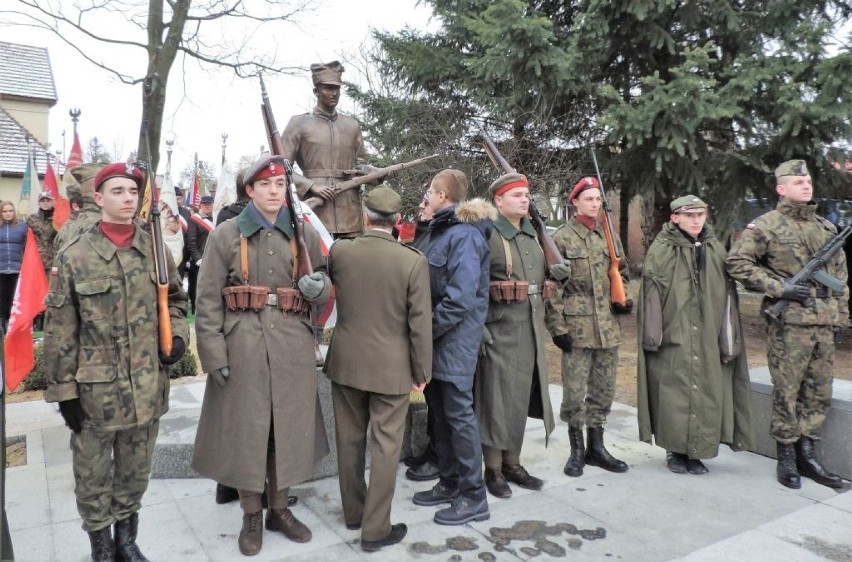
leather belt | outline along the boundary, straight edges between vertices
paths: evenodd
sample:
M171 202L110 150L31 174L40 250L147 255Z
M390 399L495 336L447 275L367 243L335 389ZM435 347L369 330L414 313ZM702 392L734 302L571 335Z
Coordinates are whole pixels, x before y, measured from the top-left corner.
M342 170L311 169L305 170L303 175L308 178L322 178L341 179L345 179L348 175Z
M530 284L528 287L528 295L532 295L541 293L542 288L541 285L534 284Z

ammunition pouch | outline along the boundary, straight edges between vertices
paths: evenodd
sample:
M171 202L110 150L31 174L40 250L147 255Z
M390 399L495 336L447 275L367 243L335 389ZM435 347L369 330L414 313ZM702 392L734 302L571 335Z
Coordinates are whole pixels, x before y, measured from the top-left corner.
M268 296L270 288L263 286L240 285L236 286L227 287L222 290L222 294L225 300L225 304L228 309L232 311L241 311L248 310L261 311L267 304Z
M231 311L241 311L250 310L258 312L269 306L275 307L286 313L291 312L305 315L310 312L310 303L306 300L298 289L292 288L277 288L273 294L270 288L266 286L241 285L237 286L226 287L222 291L226 307Z
M542 292L542 299L551 299L556 296L557 292L558 285L556 281L550 280L545 280L543 285Z
M500 303L526 302L528 294L531 294L531 289L535 288L534 294L540 290L538 285L531 286L528 281L520 281L509 280L507 281L492 281L489 286L490 297L492 301Z
M275 294L277 307L283 312L293 312L297 314L307 315L310 311L310 304L298 289L292 288L278 288Z

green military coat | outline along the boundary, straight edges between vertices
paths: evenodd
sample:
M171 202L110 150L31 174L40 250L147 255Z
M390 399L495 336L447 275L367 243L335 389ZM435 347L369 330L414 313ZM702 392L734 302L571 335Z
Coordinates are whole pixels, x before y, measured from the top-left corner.
M540 292L528 296L527 301L507 303L490 301L485 326L485 334L474 381L474 405L483 444L497 449L517 451L521 448L527 417L544 420L546 440L555 426L548 388L548 372L544 345L547 335L544 324L544 303ZM544 255L530 221L524 218L519 231L501 215L497 218L489 242L490 256L490 281L525 280L532 285L542 286L545 280L545 268ZM511 278L507 273L504 239L508 241L513 265Z
M657 445L669 451L685 454L694 459L711 458L717 455L719 442L729 444L735 451L754 447L751 413L751 397L745 348L730 362L722 363L719 341L726 299L730 293L736 299L736 290L724 271L725 249L707 227L699 239L705 251L704 269L696 274L696 243L689 239L670 221L653 242L646 255L637 316L639 349L638 362L638 411L640 440L650 442L652 435Z
M208 373L226 366L230 367L230 378L223 388L208 376L195 443L191 468L218 482L238 489L263 492L266 473L267 446L271 424L274 424L277 481L282 488L303 482L311 477L315 463L329 452L328 442L318 400L313 328L309 316L286 313L271 305L259 311L228 311L221 293L223 288L243 284L240 262L240 235L248 238L249 285L269 286L271 292L282 287L293 287L290 239L293 233L288 214L283 213L272 229L263 228L250 212L248 205L236 219L224 222L209 234L198 280L196 334L199 357L204 371ZM305 224L306 243L316 271L325 271L319 236L309 224ZM325 303L330 293L330 282L318 300Z
M601 225L591 230L573 218L555 232L553 238L561 253L571 265L571 274L563 283L559 295L547 302L546 321L551 335L570 334L575 348L606 349L618 346L622 340L619 321L611 308L610 281L608 274L610 259ZM627 276L627 259L621 259L620 270L626 294L630 298Z
M119 430L148 425L159 419L168 409L169 379L158 358L158 332L156 290L152 240L149 234L137 226L129 249L119 249L95 227L70 242L58 253L46 298L45 341L45 370L48 382L45 398L49 403L79 398L85 415L83 426ZM173 335L181 337L188 346L189 333L185 318L188 299L171 261L167 259L169 272L168 302Z
M369 230L362 237L352 240L339 240L332 247L329 259L331 276L337 291L337 321L323 370L333 382L369 392L391 395L408 395L413 383L428 383L431 378L432 350L432 317L428 263L419 251L396 242L390 234L379 230ZM369 270L364 270L365 264L369 264Z

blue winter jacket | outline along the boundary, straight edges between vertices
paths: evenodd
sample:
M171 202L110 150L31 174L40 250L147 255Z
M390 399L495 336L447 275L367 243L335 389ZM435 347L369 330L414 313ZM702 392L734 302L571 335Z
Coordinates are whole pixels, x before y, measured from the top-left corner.
M428 241L423 250L429 263L433 312L433 378L453 383L462 390L471 390L489 302L489 277L490 255L488 243L497 209L483 199L474 199L437 212L430 224Z
M19 222L16 224L7 223L0 225L0 273L4 274L19 273L21 268L23 253L27 235L27 226L26 222Z

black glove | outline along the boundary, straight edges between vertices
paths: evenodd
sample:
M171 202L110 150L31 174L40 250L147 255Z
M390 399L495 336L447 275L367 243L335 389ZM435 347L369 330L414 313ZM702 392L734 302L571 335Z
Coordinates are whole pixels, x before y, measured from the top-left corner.
M843 341L843 328L841 327L834 327L833 330L833 340L834 344L841 344Z
M613 303L611 304L613 312L618 315L628 315L632 313L633 305L632 299L628 299L624 306L619 303Z
M164 365L169 366L178 362L186 352L186 346L182 338L174 335L172 342L172 350L171 355L167 356L158 351L159 360Z
M788 283L785 283L781 299L796 301L801 303L811 298L810 290L808 287L801 285L796 285Z
M79 398L76 398L59 402L59 406L60 412L65 422L66 426L70 428L75 433L79 433L82 428L82 422L84 418L84 415Z
M561 350L566 353L570 353L573 348L573 342L572 337L568 334L560 334L552 337L553 343Z

